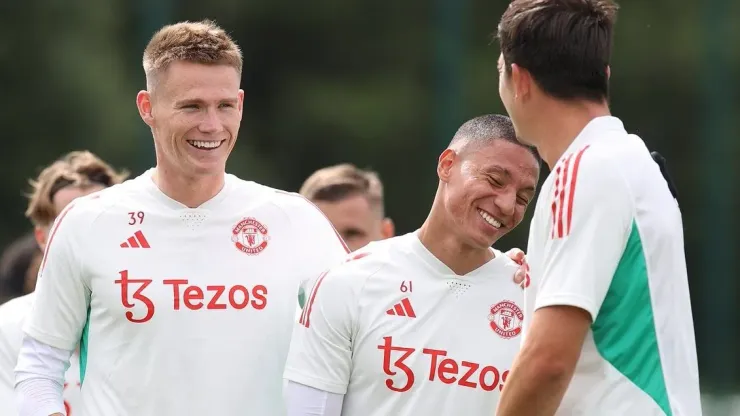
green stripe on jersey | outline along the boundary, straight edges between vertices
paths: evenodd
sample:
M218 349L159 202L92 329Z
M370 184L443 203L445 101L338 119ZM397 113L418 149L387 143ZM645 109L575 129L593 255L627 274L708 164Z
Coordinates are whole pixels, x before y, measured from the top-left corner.
M659 353L645 257L642 243L637 225L633 220L630 236L596 320L592 325L592 330L596 347L602 357L633 383L651 397L667 416L672 416Z
M87 318L84 326L80 342L80 359L79 363L80 369L80 384L83 385L86 371L88 353L89 345L89 337L90 321L91 309L88 305Z

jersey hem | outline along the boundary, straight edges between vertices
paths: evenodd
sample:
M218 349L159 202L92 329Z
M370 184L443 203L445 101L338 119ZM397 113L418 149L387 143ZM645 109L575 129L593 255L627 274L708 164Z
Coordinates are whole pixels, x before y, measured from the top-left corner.
M52 347L68 351L74 351L76 346L76 342L71 343L61 338L49 335L41 331L34 327L29 325L25 328L23 332L27 335L42 343L46 344Z
M581 296L569 294L561 294L557 295L552 295L538 298L535 305L534 311L549 306L567 306L576 307L585 310L591 316L592 322L596 320L597 316L597 312L593 302Z
M286 368L284 378L290 381L310 387L331 393L344 395L347 391L347 386L339 383L329 382L315 377L306 375L300 371L293 369Z

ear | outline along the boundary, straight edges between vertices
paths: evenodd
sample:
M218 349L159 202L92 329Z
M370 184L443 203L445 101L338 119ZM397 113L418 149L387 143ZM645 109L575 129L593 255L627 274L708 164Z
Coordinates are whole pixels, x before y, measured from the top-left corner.
M34 236L37 244L42 252L45 250L47 239L48 234L46 228L38 226L37 225L34 229Z
M244 95L245 96L244 90L240 89L238 92L238 109L240 117L241 120L243 110Z
M151 95L148 91L142 90L137 95L136 100L137 108L142 119L145 123L151 127L153 127L154 120L152 114L152 108Z
M448 148L440 155L438 162L437 171L440 181L444 182L448 182L451 174L454 163L457 157L457 153L452 149Z
M381 229L381 234L384 239L390 238L395 236L395 227L394 223L391 219L386 217L382 220Z
M606 70L607 80L609 80L611 75L611 72L610 67L611 66L607 65Z
M533 79L530 72L516 64L512 63L511 66L511 78L515 99L527 99L533 87Z

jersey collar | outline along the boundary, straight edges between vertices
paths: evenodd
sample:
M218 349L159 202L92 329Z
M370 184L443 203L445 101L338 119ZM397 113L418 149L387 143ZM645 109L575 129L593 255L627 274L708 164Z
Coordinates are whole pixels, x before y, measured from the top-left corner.
M612 116L601 116L593 119L588 123L568 147L567 149L559 159L556 165L562 162L569 154L573 153L597 140L602 139L605 132L615 131L626 132L623 123L619 118Z
M162 192L153 181L152 177L156 168L150 168L136 179L143 181L145 187L150 195L158 201L169 208L175 210L206 210L216 208L227 196L233 186L234 178L232 175L226 174L223 188L212 198L196 208L190 208L183 204L171 198Z
M407 237L410 241L411 250L416 255L431 269L440 277L451 278L461 278L467 280L479 277L486 278L492 278L492 272L503 269L506 262L506 256L499 251L492 248L491 249L495 256L494 258L472 271L464 275L458 275L444 263L435 256L423 245L418 236L418 230L408 234Z

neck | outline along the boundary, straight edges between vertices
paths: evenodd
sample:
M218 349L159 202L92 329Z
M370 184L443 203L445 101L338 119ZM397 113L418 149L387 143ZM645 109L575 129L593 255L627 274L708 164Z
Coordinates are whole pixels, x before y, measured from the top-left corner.
M611 114L606 102L596 103L587 101L573 102L565 102L557 100L551 100L547 108L537 111L541 114L549 114L554 115L538 123L536 129L533 133L531 142L536 144L537 151L551 170L554 166L579 134L593 119Z
M221 171L219 174L211 175L189 176L176 173L165 168L160 165L156 169L153 175L152 179L159 189L170 198L190 208L196 208L214 197L220 192L224 185L225 181L225 174Z
M436 215L435 211L437 203L435 203L427 219L421 227L418 236L422 244L438 259L458 275L464 275L477 269L492 259L494 256L493 252L487 247L483 248L472 246L461 241L459 237L449 231L455 229L455 224L447 224L443 221L440 221L440 215Z

